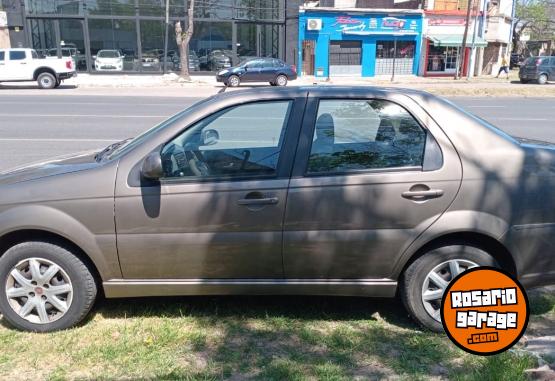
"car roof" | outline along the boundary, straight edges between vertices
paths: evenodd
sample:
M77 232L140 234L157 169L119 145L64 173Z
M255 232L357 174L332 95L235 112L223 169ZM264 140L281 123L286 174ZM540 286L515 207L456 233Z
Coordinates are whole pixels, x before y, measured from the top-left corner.
M294 97L303 96L307 93L313 96L322 97L330 96L337 97L343 96L348 97L359 96L364 97L388 94L415 95L429 97L434 97L433 95L424 91L404 88L372 86L346 86L324 85L310 85L306 86L271 87L261 88L234 90L221 93L214 96L214 99L218 99L239 96L243 96L247 97L252 95L254 97L261 94L269 95L274 94L278 97Z

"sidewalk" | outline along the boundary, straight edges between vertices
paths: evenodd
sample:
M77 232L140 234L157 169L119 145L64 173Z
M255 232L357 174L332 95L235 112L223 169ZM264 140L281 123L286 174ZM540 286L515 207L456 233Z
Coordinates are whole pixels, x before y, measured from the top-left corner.
M337 77L329 79L306 76L290 82L291 86L331 85L350 86L371 86L412 88L427 91L438 95L449 96L551 96L555 97L555 83L550 83L546 85L528 84L521 84L518 79L518 74L513 71L509 80L496 78L492 76L475 77L470 80L465 79L455 80L451 77L437 78L410 76L396 76L392 83L390 76L380 76L368 78L352 77ZM110 74L80 74L76 77L65 81L58 91L53 91L48 94L57 95L74 93L95 95L158 96L205 97L213 95L223 90L223 84L216 82L214 75L199 76L193 76L191 82L184 82L175 73L163 75L144 75L124 74L120 75ZM8 83L0 85L0 89L16 89L20 91L28 90L33 93L36 86L32 83ZM267 83L243 84L240 88L257 87L267 86Z

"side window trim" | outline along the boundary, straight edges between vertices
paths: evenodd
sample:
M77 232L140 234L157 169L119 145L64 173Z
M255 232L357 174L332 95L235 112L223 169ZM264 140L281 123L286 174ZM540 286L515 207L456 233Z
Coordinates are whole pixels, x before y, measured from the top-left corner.
M191 177L167 177L159 179L159 183L165 185L177 185L184 184L207 183L231 182L264 180L273 179L281 179L290 177L296 145L291 149L292 140L294 135L298 135L300 128L299 118L302 121L306 98L306 96L297 98L293 97L250 101L222 108L187 125L179 132L162 144L156 149L161 153L166 145L189 129L215 115L223 113L234 108L250 104L280 102L289 102L290 104L288 111L284 120L282 143L275 173L270 175L259 174L240 176L226 175L206 177L204 178L199 176Z
M393 100L377 96L367 98L363 97L327 97L311 97L307 102L307 110L303 121L302 134L299 140L299 147L296 155L302 152L302 160L296 159L295 165L292 176L297 178L302 177L308 178L312 177L335 176L349 176L390 173L409 172L426 172L438 170L443 167L443 154L441 148L426 125L405 106ZM426 139L424 144L422 165L418 166L409 166L382 168L373 168L335 172L309 173L309 160L312 148L313 140L313 136L315 131L320 102L325 100L366 101L375 100L389 102L398 106L405 110L426 133ZM309 138L308 142L302 142L303 137L306 141Z

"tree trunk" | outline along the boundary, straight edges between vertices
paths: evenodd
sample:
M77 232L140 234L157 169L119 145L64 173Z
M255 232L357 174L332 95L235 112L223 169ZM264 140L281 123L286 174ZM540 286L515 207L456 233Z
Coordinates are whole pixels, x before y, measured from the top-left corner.
M180 62L181 68L180 73L180 77L188 81L192 80L191 79L189 73L189 44L194 32L194 25L193 21L194 17L194 0L189 0L189 4L187 16L187 28L184 33L180 21L177 21L175 25L176 42L179 49L180 55ZM184 0L186 4L187 1L188 0Z

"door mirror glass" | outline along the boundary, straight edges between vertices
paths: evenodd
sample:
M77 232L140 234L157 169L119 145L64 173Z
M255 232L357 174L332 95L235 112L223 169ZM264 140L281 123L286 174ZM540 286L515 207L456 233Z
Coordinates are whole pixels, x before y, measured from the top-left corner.
M219 140L219 132L213 129L206 129L208 130L203 130L201 134L202 136L202 145L205 146L209 146L217 144Z
M157 180L164 176L164 172L163 170L161 157L159 152L151 152L143 161L141 172L142 176L147 179L153 180Z

